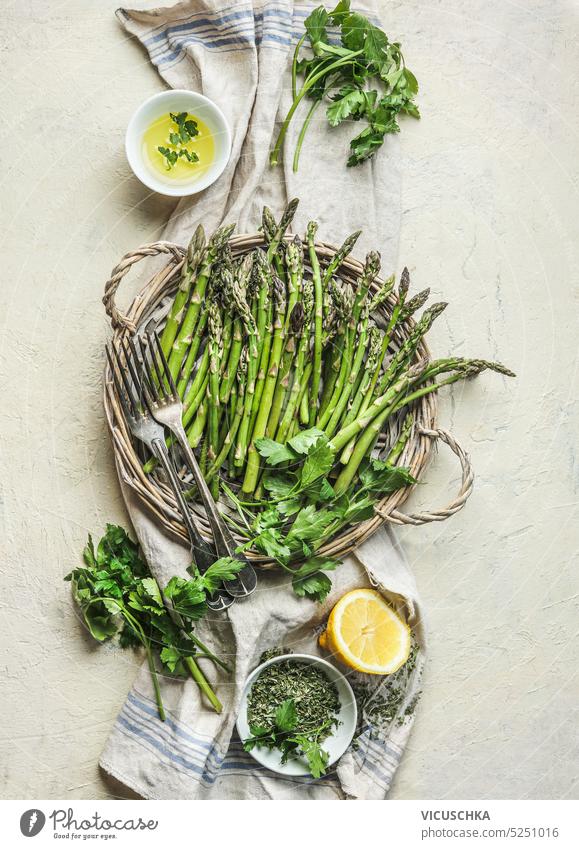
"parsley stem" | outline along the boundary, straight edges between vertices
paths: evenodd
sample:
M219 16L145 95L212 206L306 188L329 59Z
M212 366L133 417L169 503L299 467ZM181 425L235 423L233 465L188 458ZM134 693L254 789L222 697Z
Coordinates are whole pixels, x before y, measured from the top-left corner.
M231 667L215 655L191 630L188 634L188 636L195 645L210 659L225 671L229 673L232 671Z
M216 712L221 713L223 708L221 703L214 692L197 664L193 658L187 655L184 659L190 671L193 678L201 690L207 697Z
M312 104L305 119L299 134L293 160L293 172L297 174L299 163L299 159L301 150L306 133L310 123L316 110L322 101L321 99L317 99Z
M153 656L150 645L147 640L144 644L149 668L153 685L159 716L162 722L166 721L166 716L162 699L157 672L155 668Z
M331 71L351 63L354 58L363 53L360 49L346 57L342 57L327 67L318 72L313 74L308 78L295 98L288 112L280 130L277 140L270 156L270 164L273 166L278 164L279 160L279 155L284 139L294 114L302 99L318 80Z
M296 47L294 51L292 62L292 98L295 99L297 95L297 69L298 57L299 51L307 35L307 32L304 33L297 43Z

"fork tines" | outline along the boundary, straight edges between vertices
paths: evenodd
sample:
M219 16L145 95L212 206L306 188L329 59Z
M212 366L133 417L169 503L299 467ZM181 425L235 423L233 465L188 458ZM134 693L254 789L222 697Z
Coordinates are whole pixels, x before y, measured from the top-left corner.
M130 370L127 366L128 359L126 350L122 343L118 342L113 341L105 346L106 353L116 391L120 401L125 417L130 417L135 418L138 414L138 404L139 392L135 390L135 387L128 373ZM124 356L125 364L123 362L119 348L120 347Z
M180 400L174 379L157 333L153 332L148 332L138 339L139 344L143 359L143 369L151 400L155 405L172 402L176 402Z

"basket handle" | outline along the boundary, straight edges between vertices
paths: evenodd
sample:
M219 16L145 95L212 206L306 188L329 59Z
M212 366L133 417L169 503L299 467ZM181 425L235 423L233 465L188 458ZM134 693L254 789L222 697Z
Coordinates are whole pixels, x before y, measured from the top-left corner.
M110 277L106 282L104 295L102 300L107 314L110 318L113 328L123 328L132 333L136 330L135 324L132 320L118 309L115 303L115 296L122 279L134 265L144 258L161 254L169 254L179 263L183 257L183 250L174 244L166 241L156 241L142 246L126 254L113 269Z
M462 470L462 477L461 486L458 494L450 504L439 510L406 514L394 509L390 514L383 513L377 508L376 512L384 518L396 524L420 525L436 521L443 521L462 509L473 490L474 475L467 452L463 449L452 435L442 428L434 430L420 428L420 433L432 439L438 439L447 444L457 456L460 462Z

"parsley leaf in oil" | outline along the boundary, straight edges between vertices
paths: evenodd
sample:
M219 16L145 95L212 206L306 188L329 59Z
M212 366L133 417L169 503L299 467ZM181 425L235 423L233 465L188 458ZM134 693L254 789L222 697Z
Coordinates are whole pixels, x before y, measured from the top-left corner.
M190 142L199 134L198 126L196 121L188 117L188 112L181 112L177 113L170 113L170 117L172 121L176 126L169 134L169 141L172 147L162 146L158 146L157 150L165 160L165 164L166 170L170 171L175 166L179 159L183 158L190 163L195 163L199 161L199 157L197 153L186 146Z

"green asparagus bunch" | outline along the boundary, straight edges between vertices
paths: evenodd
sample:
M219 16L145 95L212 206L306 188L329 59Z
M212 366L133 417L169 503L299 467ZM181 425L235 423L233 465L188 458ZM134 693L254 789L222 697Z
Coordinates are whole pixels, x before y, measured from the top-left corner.
M512 372L498 363L454 357L430 361L421 359L422 341L447 304L435 303L413 318L426 305L429 289L409 297L410 275L405 267L396 288L394 276L379 282L380 254L370 251L355 286L343 277L343 265L361 233L354 232L335 253L321 259L316 246L317 223L309 222L304 239L288 235L298 202L291 200L278 223L270 209L264 208L262 219L263 246L237 257L228 243L234 226L221 227L209 240L198 226L188 246L180 281L160 340L183 402L183 422L191 445L199 454L200 464L214 495L230 507L227 517L246 545L259 549L289 570L297 593L320 598L328 584L318 574L332 567L315 554L322 544L343 528L373 515L374 504L394 489L414 483L409 471L399 464L413 430L416 404L421 398L459 380L469 379L487 369L512 377ZM376 449L381 433L397 434L393 444ZM147 474L155 468L152 458L144 467Z

